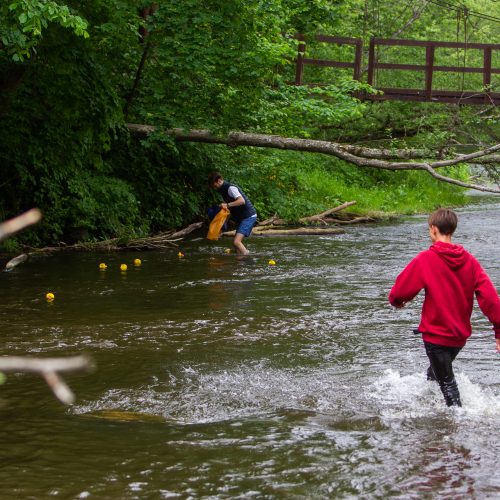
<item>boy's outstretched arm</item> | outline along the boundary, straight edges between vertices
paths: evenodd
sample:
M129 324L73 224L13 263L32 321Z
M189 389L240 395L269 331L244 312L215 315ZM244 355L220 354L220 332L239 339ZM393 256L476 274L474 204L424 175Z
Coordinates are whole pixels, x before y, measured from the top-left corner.
M479 263L478 264L475 270L475 293L478 304L483 313L493 325L493 328L496 340L496 348L499 353L500 351L500 298L491 280Z
M406 267L398 276L390 292L388 297L390 304L397 308L401 308L404 307L406 303L412 300L425 286L420 273L418 261L418 255Z

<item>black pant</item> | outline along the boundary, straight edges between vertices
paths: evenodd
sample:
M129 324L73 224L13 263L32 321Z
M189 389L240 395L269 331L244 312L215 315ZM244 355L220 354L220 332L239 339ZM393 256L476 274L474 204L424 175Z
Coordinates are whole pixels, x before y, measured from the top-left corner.
M424 341L426 352L430 362L430 366L427 372L427 378L430 380L436 380L439 384L447 406L461 406L460 395L453 371L452 363L460 351L462 347L447 347L434 344Z

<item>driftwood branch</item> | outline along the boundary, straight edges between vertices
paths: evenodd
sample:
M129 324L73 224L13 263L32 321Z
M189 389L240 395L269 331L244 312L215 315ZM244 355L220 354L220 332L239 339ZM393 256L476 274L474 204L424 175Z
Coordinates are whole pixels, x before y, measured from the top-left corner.
M252 232L252 236L276 236L299 235L316 235L339 234L345 233L343 229L328 227L330 228L307 227L275 228L267 226L268 227L257 227ZM235 230L222 233L222 236L235 236Z
M8 261L5 267L4 271L10 271L15 267L20 264L24 262L28 259L28 255L23 253L15 257Z
M467 155L459 155L452 159L435 161L387 161L376 158L364 157L353 153L351 147L330 141L290 138L272 135L240 132L231 132L223 137L212 134L209 130L186 130L177 128L164 130L149 125L127 124L130 133L138 137L146 137L155 131L174 137L177 141L210 143L215 144L224 144L231 147L247 146L320 153L336 157L357 166L390 170L423 170L438 180L467 188L485 192L500 194L500 189L461 181L437 173L435 169L467 162L474 163L477 159L490 155L500 150L500 143Z
M258 234L262 235L267 234L272 229L276 235L281 234L326 234L323 232L317 232L315 228L308 227L306 228L298 228L292 223L281 218L276 213L270 218L259 222L253 232L253 234ZM331 215L351 206L356 204L356 201L350 201L312 216L301 218L298 222L302 224L307 224L320 222L325 225L334 224L353 224L365 222L374 222L375 220L370 217L358 217L350 215L341 219L330 217ZM337 232L335 229L329 234ZM308 231L312 228L315 232ZM228 235L233 233L224 233Z
M41 213L39 209L33 208L16 217L6 221L0 224L0 241L27 227L40 221L41 217Z
M306 217L299 219L299 222L304 223L322 221L328 216L334 213L342 210L357 203L355 201L351 201L345 203L341 205L330 209L321 213L312 216Z
M345 225L363 223L371 222L375 222L377 220L372 217L354 217L354 218L346 220L334 218L327 218L323 219L325 223L330 224L336 224Z
M183 239L185 236L199 228L205 223L197 222L191 224L185 228L178 231L169 231L158 234L154 236L132 239L125 241L118 238L91 243L78 243L74 245L65 245L54 247L46 247L38 249L33 249L28 255L40 253L48 253L71 250L78 251L78 250L89 251L114 251L126 249L131 250L165 249L179 246L177 242Z
M42 376L56 397L64 404L72 404L75 398L74 394L61 377L59 373L69 373L92 370L95 366L92 360L88 357L84 355L80 355L66 358L37 358L10 356L0 357L0 373L30 373Z
M271 217L271 218L258 222L257 226L267 226L272 225L277 226L281 225L285 225L288 223L283 219L281 218L276 214Z
M201 222L197 222L191 224L185 228L174 233L170 235L170 239L173 240L177 239L182 238L199 228L205 223Z

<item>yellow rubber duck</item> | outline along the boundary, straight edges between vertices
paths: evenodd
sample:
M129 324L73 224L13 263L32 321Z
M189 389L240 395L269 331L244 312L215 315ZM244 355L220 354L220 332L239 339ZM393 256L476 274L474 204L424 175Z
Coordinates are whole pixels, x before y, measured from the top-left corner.
M272 260L269 260L268 264L271 265L276 265L276 264L275 260L271 259Z
M126 264L121 264L120 266L120 270L124 272L125 271L127 271L128 267Z
M137 258L136 257L133 262L135 266L141 266L142 262L141 263L141 259Z
M99 265L99 269L101 270L105 270L107 269L107 265L104 263L100 263Z
M232 251L230 248L226 248L224 251L226 254L230 254Z
M183 258L185 256L184 253L183 254L180 250L178 253L178 257L181 258Z
M45 297L48 302L52 302L55 298L55 296L52 292L48 292Z

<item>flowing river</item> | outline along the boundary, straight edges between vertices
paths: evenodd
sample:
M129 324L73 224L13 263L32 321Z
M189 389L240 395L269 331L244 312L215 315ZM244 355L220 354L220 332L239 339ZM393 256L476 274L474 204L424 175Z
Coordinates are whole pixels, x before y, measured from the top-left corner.
M0 389L0 498L387 498L498 498L500 494L500 354L496 353L492 328L475 305L472 338L454 363L464 408L447 409L436 384L425 380L427 362L421 339L411 332L418 324L422 296L402 310L391 309L386 297L397 274L415 254L429 246L426 218L418 215L392 223L347 227L345 234L321 237L251 238L247 243L253 255L241 260L224 252L231 241L208 242L202 239L182 243L183 259L175 251L98 254L72 253L33 258L9 272L0 273L0 309L3 354L49 357L88 353L98 365L95 373L64 376L78 399L68 408L57 402L41 378L30 375L9 375ZM500 202L497 198L459 210L459 226L454 239L476 255L496 285L500 288ZM44 299L49 290L56 295L52 304ZM140 257L143 265L136 269L131 261ZM119 264L128 263L128 272L120 272ZM107 262L107 271L99 271L99 262Z

